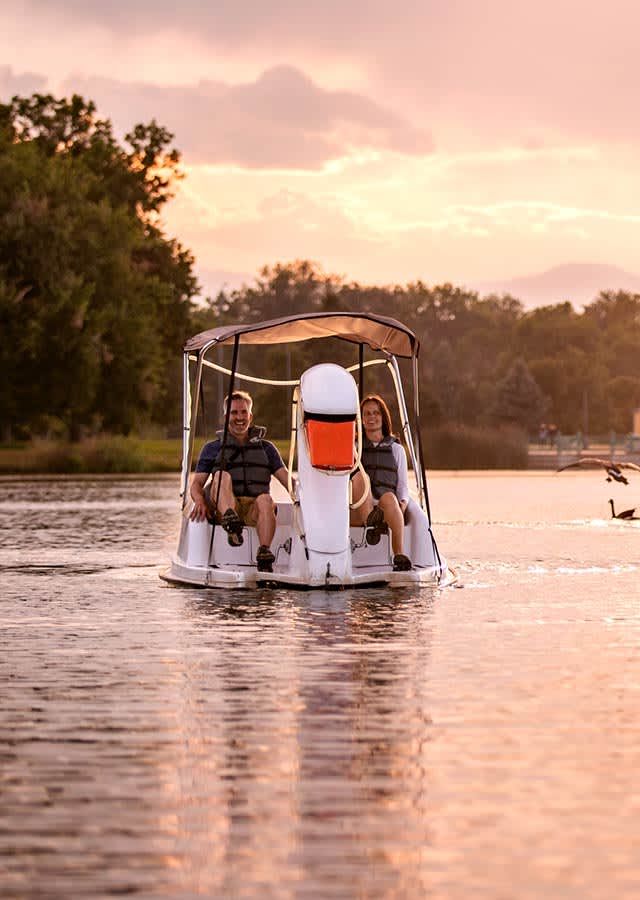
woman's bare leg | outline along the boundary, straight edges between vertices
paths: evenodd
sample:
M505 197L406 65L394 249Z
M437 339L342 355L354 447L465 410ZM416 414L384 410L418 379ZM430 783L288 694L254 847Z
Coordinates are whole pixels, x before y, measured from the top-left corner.
M391 532L391 539L392 551L394 555L403 554L404 534L404 516L399 504L396 496L391 492L385 492L379 500L379 505L383 512L385 520Z
M369 490L366 498L361 505L354 509L350 509L350 524L354 526L365 525L368 516L373 509L373 501ZM363 495L366 489L365 482L361 472L357 471L351 481L352 489L352 503L356 503Z

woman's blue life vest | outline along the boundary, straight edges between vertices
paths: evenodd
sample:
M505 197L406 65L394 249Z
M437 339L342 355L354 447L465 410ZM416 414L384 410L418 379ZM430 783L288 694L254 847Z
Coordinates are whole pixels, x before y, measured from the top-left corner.
M383 438L381 442L376 446L365 436L363 443L361 458L363 466L370 479L372 495L378 500L385 492L390 491L397 495L398 471L392 448L394 443L400 443L392 434Z
M223 456L226 464L222 465L222 446L214 461L215 468L222 468L229 472L232 480L234 496L239 497L256 497L263 493L269 493L271 474L268 457L263 445L263 439L267 429L262 426L250 426L248 439L245 444L239 444L232 435L228 432ZM218 437L222 442L222 432L218 432Z

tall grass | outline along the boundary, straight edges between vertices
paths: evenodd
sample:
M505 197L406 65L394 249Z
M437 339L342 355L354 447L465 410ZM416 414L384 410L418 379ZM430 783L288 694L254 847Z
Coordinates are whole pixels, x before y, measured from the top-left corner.
M425 451L425 463L428 469L526 469L528 464L528 438L526 432L514 427L491 428L487 427L473 427L460 424L449 423L432 429L424 429L422 434Z
M121 474L170 471L179 472L181 457L179 441L142 440L134 437L105 436L74 443L51 440L38 440L18 446L0 448L0 472L6 474Z
M181 465L181 443L179 439L142 438L115 436L104 436L74 443L52 440L39 440L18 445L0 447L0 474L125 474L170 472L179 473ZM514 428L491 429L450 424L424 430L425 462L428 469L527 469L528 446L526 433ZM276 440L276 444L283 455L286 465L288 458L288 441ZM194 463L205 439L197 438L194 449Z

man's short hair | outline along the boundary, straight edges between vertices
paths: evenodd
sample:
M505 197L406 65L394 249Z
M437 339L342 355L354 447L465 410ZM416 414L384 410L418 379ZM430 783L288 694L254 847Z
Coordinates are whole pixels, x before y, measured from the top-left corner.
M253 399L251 395L247 392L242 390L234 390L230 396L231 400L239 400L247 402L250 414L252 413ZM229 398L229 394L224 398L223 405L223 414L226 415Z

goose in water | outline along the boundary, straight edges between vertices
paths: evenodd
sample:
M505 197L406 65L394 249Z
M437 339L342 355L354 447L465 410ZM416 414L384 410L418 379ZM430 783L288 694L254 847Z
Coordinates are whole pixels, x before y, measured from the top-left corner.
M606 482L615 481L626 485L629 483L622 471L624 469L634 470L640 472L640 466L629 462L621 462L615 463L609 460L605 460L594 457L581 457L580 459L561 467L556 471L560 472L572 468L603 468L607 474Z
M615 510L614 503L613 499L609 499L609 503L611 507L612 514L612 518L616 519L627 520L640 520L640 517L634 517L635 508L628 509L616 514Z

